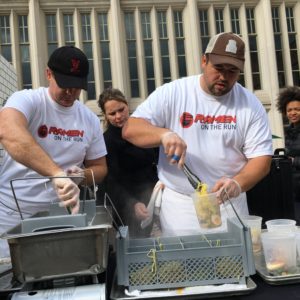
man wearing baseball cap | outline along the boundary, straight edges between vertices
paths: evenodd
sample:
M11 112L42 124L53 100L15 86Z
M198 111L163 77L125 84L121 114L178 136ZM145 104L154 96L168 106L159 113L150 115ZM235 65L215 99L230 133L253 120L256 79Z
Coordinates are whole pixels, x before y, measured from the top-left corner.
M89 64L86 55L78 48L71 46L64 46L55 50L50 56L46 70L46 74L49 86L15 92L8 100L0 112L0 141L6 152L0 172L0 234L21 222L21 218L16 205L10 185L11 180L17 178L23 179L15 182L15 192L23 219L27 218L37 212L47 210L50 203L60 202L60 206L64 206L73 214L79 212L79 189L77 185L84 177L89 186L94 181L100 183L107 173L106 158L106 149L99 120L96 115L83 104L78 99L82 89L87 89L87 78L89 70ZM9 256L7 243L2 239L0 246L0 256ZM78 178L71 179L67 175L78 176ZM40 179L29 179L32 177L40 177Z
M200 232L212 232L226 230L226 217L235 215L230 204L226 206L226 200L230 199L239 215L248 215L246 192L265 176L269 172L272 153L272 140L266 112L258 98L252 93L237 82L241 71L243 71L245 58L245 45L241 37L228 31L216 35L211 38L201 60L202 74L182 78L166 84L156 89L136 110L131 116L123 128L123 137L132 143L142 147L161 147L158 168L158 177L165 187L162 196L157 203L161 203L160 218L163 235L173 235L196 234ZM194 189L181 169L184 163L208 186L208 192L216 192L220 205L222 219L212 218L206 221L207 229L200 226L194 206L192 196ZM207 218L207 213L202 211L200 218Z

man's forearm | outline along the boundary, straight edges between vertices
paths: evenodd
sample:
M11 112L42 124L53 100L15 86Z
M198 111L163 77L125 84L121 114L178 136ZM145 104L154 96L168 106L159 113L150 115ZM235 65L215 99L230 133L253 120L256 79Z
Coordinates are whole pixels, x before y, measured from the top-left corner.
M102 182L107 174L108 168L107 170L106 157L102 157L97 160L91 161L87 161L84 163L85 167L84 171L85 181L82 181L82 184L87 184L85 185L91 186L95 184L98 184Z
M139 147L148 148L157 147L161 145L161 138L163 134L169 130L165 128L161 128L154 126L145 120L144 119L131 117L128 120L124 126L123 125L122 134L123 138L127 140L133 144Z
M268 174L270 170L271 163L272 157L270 156L260 156L262 157L257 157L249 160L247 164L245 166L234 178L240 185L243 192L245 192L252 188L254 186Z

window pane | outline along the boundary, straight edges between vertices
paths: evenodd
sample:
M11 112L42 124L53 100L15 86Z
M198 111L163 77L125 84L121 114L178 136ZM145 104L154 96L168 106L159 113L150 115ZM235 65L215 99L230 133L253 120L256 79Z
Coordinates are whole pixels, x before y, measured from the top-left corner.
M186 76L186 67L185 58L184 39L183 29L182 12L180 11L175 11L174 14L174 22L176 38L177 56L177 60L179 73L179 77L183 77Z
M255 90L261 88L260 75L260 69L258 57L257 40L257 36L255 28L254 9L252 8L247 8L246 11L247 20L248 38L249 45L250 51L251 66L252 72L252 76L253 86Z
M108 42L101 42L101 50L102 58L110 58L110 55L109 46Z
M169 50L168 43L168 36L166 18L166 13L165 11L163 12L158 12L158 19L159 33L159 37L161 56L162 69L163 77L163 83L171 81L170 66Z
M1 53L4 58L9 62L12 62L12 59L11 46L1 46Z
M0 16L0 53L8 62L12 62L11 43L10 29L9 16Z
M136 78L138 77L137 68L136 61L135 59L131 59L129 60L130 64L129 67L130 73L132 78Z
M90 14L81 14L81 23L82 43L83 51L86 55L88 59L89 63L88 85L88 90L87 92L88 100L91 100L96 99L95 90L95 81L94 68L93 47L93 42L91 38L91 20Z
M28 35L28 27L27 16L25 15L19 15L18 18L19 33L20 49L21 68L22 80L22 85L24 89L27 89L32 87L31 69L30 64L30 57Z
M74 35L73 15L69 14L65 14L63 17L64 25L64 35L66 45L73 45L75 44Z
M147 78L152 77L154 77L153 59L151 58L146 58L146 66L147 74Z
M98 15L99 37L101 51L102 61L101 59L102 65L102 72L104 83L103 81L104 88L111 86L112 86L111 64L110 55L109 42L107 17L107 13L99 13Z
M144 46L145 56L152 56L152 41L144 41Z
M135 29L134 16L132 12L127 12L129 13L125 13L125 20L126 40L127 46L128 60L130 76L131 96L134 97L139 97L138 73L137 67L136 46L135 33Z
M251 52L250 55L251 58L252 72L258 72L259 70L258 60L258 56L256 52Z
M258 90L261 89L260 78L259 74L253 74L253 84L254 90Z
M170 63L168 58L164 57L163 59L162 57L163 65L163 73L165 77L171 77L170 70Z
M111 74L110 61L106 60L103 60L102 64L103 66L103 76L105 81L110 80L111 80Z

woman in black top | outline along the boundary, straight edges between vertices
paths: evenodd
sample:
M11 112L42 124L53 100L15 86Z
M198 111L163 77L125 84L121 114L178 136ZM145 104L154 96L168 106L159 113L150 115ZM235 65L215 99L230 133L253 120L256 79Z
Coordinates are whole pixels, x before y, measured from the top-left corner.
M293 172L293 197L295 202L300 202L300 88L295 86L296 87L289 87L285 89L279 94L277 106L279 111L285 116L286 116L289 122L289 126L285 130L285 144L286 152L287 156L291 158L292 162ZM297 208L298 204L296 206L296 216L300 213Z
M103 91L99 97L98 104L104 114L107 128L104 134L108 154L107 155L108 174L104 183L104 189L111 199L117 210L124 224L129 226L129 233L131 237L144 237L150 234L151 225L144 230L140 229L140 221L148 217L148 212L146 207L150 199L153 188L158 180L156 167L158 156L158 148L140 148L130 143L122 138L122 128L129 117L129 107L124 95L119 89L109 88Z

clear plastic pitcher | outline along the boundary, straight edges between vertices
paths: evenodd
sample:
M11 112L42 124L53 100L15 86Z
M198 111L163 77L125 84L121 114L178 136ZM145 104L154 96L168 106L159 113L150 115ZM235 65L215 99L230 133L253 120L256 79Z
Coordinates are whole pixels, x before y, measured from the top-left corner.
M222 225L222 221L221 217L220 208L217 197L217 193L211 193L200 195L200 193L196 192L192 194L192 196L196 212L200 226L201 227L207 229L216 228L221 226Z
M261 235L264 255L267 269L270 274L277 276L293 274L296 272L296 263L297 265L296 256L296 242L294 233L290 233L282 232L283 233L275 232L263 232Z
M262 221L262 217L253 215L248 215L246 216L242 216L242 220L246 226L247 225L250 228L251 236L252 243L253 253L257 253L261 251L261 231Z

